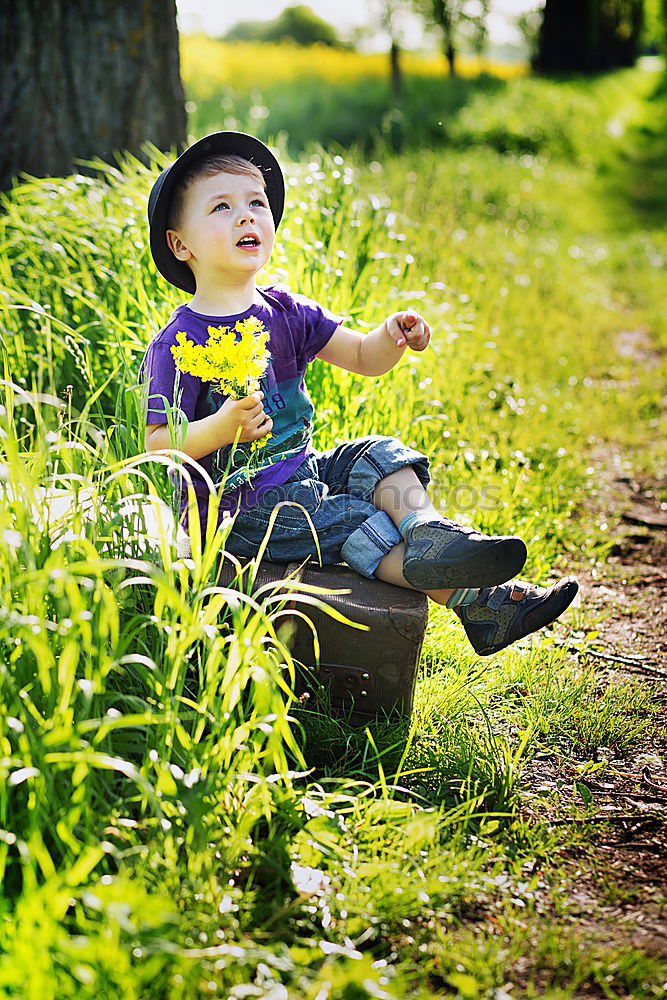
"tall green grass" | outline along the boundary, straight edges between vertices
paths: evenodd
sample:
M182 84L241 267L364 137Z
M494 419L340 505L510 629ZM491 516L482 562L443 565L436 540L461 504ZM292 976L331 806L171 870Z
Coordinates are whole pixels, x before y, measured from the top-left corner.
M533 949L521 917L534 906L540 876L524 872L555 850L556 836L521 818L522 770L534 754L548 747L584 760L602 745L622 751L651 730L656 707L641 684L609 687L547 635L482 662L470 651L451 612L433 608L412 721L355 731L327 715L295 705L281 597L266 590L250 598L248 570L233 590L216 587L216 563L225 539L182 560L173 541L147 542L142 519L128 513L127 497L170 501L169 458L142 455L142 404L136 377L143 350L181 296L156 276L146 245L144 214L148 189L167 158L153 150L150 168L129 157L91 177L24 181L2 201L0 220L0 344L3 360L0 415L0 871L0 996L26 998L261 996L272 998L490 996L507 981L498 939L512 939L513 960ZM570 114L568 145L547 133L538 152L498 153L494 141L457 152L413 151L369 163L312 148L298 162L285 158L289 198L267 281L281 280L338 310L362 330L409 303L422 310L433 326L433 346L375 381L314 364L308 380L317 407L316 445L322 448L364 433L396 434L431 457L434 495L444 512L489 530L517 530L529 542L528 576L541 580L574 560L602 560L609 543L608 525L580 517L580 506L597 483L588 455L592 445L647 442L656 434L663 368L646 373L614 350L615 336L630 324L648 326L656 340L665 336L660 294L665 233L618 226L608 182L621 148L612 128L595 159L588 143L596 122L601 135L613 102L620 117L638 114L650 80L633 72L600 81L593 96L571 85L571 99L588 109L584 133ZM527 996L534 995L546 968L556 996L573 997L580 983L607 983L649 998L659 967L635 952L583 955L570 931L562 966L549 927L543 927ZM513 101L543 127L541 83L520 80L485 111L489 121ZM570 613L571 640L584 648L596 638L585 608ZM74 513L53 516L46 491L79 497ZM488 918L499 934L472 934Z

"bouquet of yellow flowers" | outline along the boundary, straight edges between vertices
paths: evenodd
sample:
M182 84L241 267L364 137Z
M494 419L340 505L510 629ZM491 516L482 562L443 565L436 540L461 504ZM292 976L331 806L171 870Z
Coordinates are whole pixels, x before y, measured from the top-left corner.
M204 346L189 341L184 331L176 334L177 346L172 346L171 351L179 371L196 376L211 384L213 391L226 394L234 399L240 399L259 389L260 381L268 366L270 356L267 347L269 335L261 321L252 316L236 323L233 328L208 326L209 338ZM264 447L271 437L271 433L251 442L246 452L236 450L236 454L243 452L247 465L243 473L249 483L258 467L259 458L258 450Z
M204 346L190 342L182 331L176 334L177 346L172 346L171 351L179 370L211 383L214 391L226 394L234 399L239 399L257 390L268 365L269 353L266 346L269 336L261 321L255 317L249 317L236 323L233 329L229 327L208 327L209 338Z

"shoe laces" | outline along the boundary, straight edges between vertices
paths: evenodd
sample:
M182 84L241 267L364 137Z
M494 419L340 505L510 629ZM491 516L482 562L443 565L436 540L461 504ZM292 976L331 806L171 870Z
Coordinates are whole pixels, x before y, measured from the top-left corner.
M472 527L459 524L446 517L442 517L442 522L448 527L453 530L466 534L475 533L477 529ZM437 521L432 523L438 523Z

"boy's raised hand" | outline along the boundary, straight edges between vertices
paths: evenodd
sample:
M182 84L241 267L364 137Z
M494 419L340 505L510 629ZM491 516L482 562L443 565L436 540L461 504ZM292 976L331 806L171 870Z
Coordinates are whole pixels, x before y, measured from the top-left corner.
M430 339L430 327L421 315L411 309L396 313L389 316L386 321L387 331L395 342L398 347L406 346L416 351L422 351L428 346Z

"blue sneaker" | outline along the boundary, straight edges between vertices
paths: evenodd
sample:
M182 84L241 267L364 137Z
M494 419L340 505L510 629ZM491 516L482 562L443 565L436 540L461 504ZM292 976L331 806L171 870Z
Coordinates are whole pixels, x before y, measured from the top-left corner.
M571 603L578 591L578 582L573 577L568 577L547 588L541 587L519 580L514 580L501 586L482 589L474 602L453 609L462 622L467 636L479 656L488 656L501 650L518 640L548 625L560 616Z
M420 590L467 587L491 587L513 578L522 569L527 557L526 546L522 539L512 536L488 536L444 518L441 520L417 523L406 531L403 576L412 586Z

